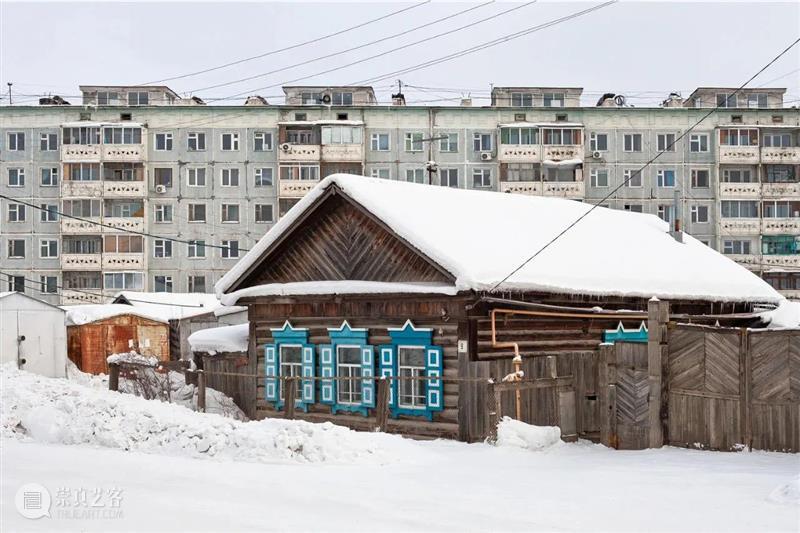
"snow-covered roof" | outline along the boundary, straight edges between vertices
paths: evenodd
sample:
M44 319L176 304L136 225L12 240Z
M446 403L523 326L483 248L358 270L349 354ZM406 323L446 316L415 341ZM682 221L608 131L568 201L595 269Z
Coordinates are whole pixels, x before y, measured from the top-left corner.
M318 281L264 284L239 290L234 293L221 296L223 301L231 305L240 298L260 296L289 296L335 294L341 295L348 294L432 294L455 295L459 291L452 285L436 283L417 283L383 282L352 280L337 280L335 281Z
M114 301L119 301L124 298L124 301L130 302L130 306L159 317L163 320L176 320L213 312L222 305L215 294L195 293L136 292L132 291L121 291L115 295Z
M247 311L247 306L228 306L224 305L219 307L213 312L216 317L228 316L229 315Z
M66 312L66 325L81 325L118 316L127 315L132 315L163 323L168 324L168 319L163 318L160 314L154 313L125 304L86 304L82 305L75 305L61 306Z
M324 179L271 228L262 238L215 286L218 297L225 293L304 212L333 185L389 227L398 235L453 275L457 290L489 291L590 208L589 204L563 199L447 188L341 174L335 174ZM534 259L523 266L497 289L505 291L535 291L578 294L728 301L777 303L782 298L773 288L751 272L688 235L680 243L670 235L668 224L655 216L598 207Z
M13 295L17 295L22 298L32 301L42 305L63 311L60 307L49 303L42 300L29 295L25 293L13 291L4 291L0 293L0 300L5 299Z
M800 301L783 300L776 309L763 313L762 317L767 324L768 329L800 328Z
M188 340L190 347L193 352L206 352L213 355L220 352L244 352L248 350L249 328L249 323L245 323L235 325L204 329L195 332L188 336Z

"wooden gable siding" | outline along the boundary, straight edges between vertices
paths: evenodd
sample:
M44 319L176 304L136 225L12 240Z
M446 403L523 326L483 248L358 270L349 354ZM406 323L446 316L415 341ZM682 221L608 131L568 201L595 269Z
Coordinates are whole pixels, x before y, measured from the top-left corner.
M340 193L325 196L316 208L309 208L305 217L278 242L263 255L241 282L236 284L231 290L260 284L315 281L356 280L390 282L454 282L454 277L396 235L380 221Z

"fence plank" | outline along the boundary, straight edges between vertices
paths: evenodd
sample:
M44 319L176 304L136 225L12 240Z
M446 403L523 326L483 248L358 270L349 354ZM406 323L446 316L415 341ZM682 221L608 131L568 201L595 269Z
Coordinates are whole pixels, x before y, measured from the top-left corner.
M283 390L285 418L291 420L295 419L296 402L295 400L298 383L296 379L292 377L286 377L282 379L281 386Z
M197 373L197 391L198 395L197 404L197 408L199 412L206 412L206 381L204 373L201 369Z
M377 429L382 432L386 432L387 426L389 406L389 395L390 393L389 380L385 379L377 379L376 411L375 409Z

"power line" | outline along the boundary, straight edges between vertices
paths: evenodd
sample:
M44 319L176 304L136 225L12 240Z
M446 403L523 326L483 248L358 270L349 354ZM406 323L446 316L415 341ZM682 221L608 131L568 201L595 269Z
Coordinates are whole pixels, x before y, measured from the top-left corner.
M664 153L670 149L679 141L686 136L696 127L715 112L723 107L719 104L704 115L696 122L672 141L665 151L659 152L634 173L613 189L597 203L576 219L524 261L490 289L490 292L495 290L512 276L532 261L585 218L601 204L609 199L632 179L640 175L643 170L650 165ZM732 93L732 97L742 91L745 87L800 42L799 37L740 86Z
M237 60L205 69L171 77L143 83L139 85L148 85L181 79L211 72L265 57L319 42L336 36L341 35L414 9L430 3L433 0L425 0L421 2L361 23L326 35L279 49L274 50L253 56Z

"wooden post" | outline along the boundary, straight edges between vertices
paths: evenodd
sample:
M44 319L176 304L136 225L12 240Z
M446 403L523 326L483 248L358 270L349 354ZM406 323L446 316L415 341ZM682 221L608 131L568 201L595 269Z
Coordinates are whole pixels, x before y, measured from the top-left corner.
M559 390L555 385L552 388L553 415L554 415L553 425L561 427L561 420ZM557 361L555 356L546 356L546 375L548 378L555 379L557 378Z
M740 341L739 354L740 360L739 371L740 369L739 382L740 392L739 396L741 437L744 444L747 445L749 451L752 451L752 402L751 398L752 390L752 359L749 348L750 344L750 340L747 328L740 328Z
M291 420L295 419L295 400L297 385L297 380L293 377L283 377L284 395L285 418Z
M486 429L486 438L488 442L495 442L497 437L497 425L501 416L500 392L495 390L495 385L494 381L490 379L487 383L486 404L486 422L488 427Z
M199 412L206 412L206 389L205 376L203 370L197 370L197 392L198 396L197 403L197 408Z
M610 447L611 423L611 418L616 416L611 410L611 405L609 401L609 389L610 385L608 371L609 355L614 349L613 344L601 344L598 348L598 356L597 369L598 377L597 381L598 393L600 432L600 443Z
M118 391L119 385L119 377L120 369L118 363L109 363L109 391Z
M390 384L388 379L384 378L377 378L376 413L376 429L382 432L386 432L387 428L390 397Z
M648 301L648 384L649 388L648 401L648 448L658 448L664 445L664 431L662 425L662 406L666 403L662 395L662 383L663 373L662 368L667 340L667 325L669 317L669 307L668 302L663 302L654 297Z

